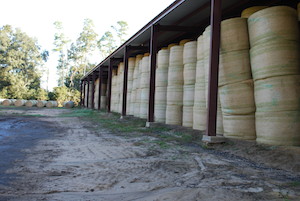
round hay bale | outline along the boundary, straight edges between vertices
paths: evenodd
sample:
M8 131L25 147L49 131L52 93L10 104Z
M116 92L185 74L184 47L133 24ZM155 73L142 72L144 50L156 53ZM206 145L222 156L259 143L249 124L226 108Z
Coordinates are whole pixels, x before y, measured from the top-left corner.
M249 17L248 19L249 35L251 47L253 47L260 44L260 45L266 42L276 40L284 40L297 41L299 44L299 31L297 11L291 7L285 6L274 6L258 11Z
M197 40L197 60L202 60L204 56L204 39L203 35L200 35Z
M227 52L220 54L219 75L219 84L217 85L221 86L246 80L252 79L250 60L249 50L247 48L246 50L242 50Z
M250 7L242 11L241 16L243 18L249 18L250 16L256 12L269 7L265 6L252 6L254 7Z
M198 105L194 105L193 108L193 129L197 130L204 131L206 130L207 114L207 109L199 106Z
M250 48L248 31L247 20L248 19L242 18L230 18L232 19L223 20L221 23L221 34L220 39L221 37L220 50L222 52L228 52L232 51L249 49Z
M74 106L74 102L72 101L68 101L64 102L63 106L66 108L73 108Z
M228 138L233 138L247 140L255 140L256 138L255 121L255 117L254 113L249 115L225 115L223 116L224 136Z
M197 41L190 41L184 44L183 53L183 64L196 63L197 59Z
M193 126L193 106L183 106L182 117L182 126L192 128Z
M300 46L299 42L283 40L276 40L270 42L257 45L250 50L251 63L252 75L254 80L262 79L276 76L291 75L300 74Z
M166 124L175 125L182 125L182 106L178 105L167 105L166 110Z
M51 108L56 107L58 106L58 102L56 101L47 101L46 106L47 108Z
M240 82L219 87L219 92L222 109L223 114L232 115L241 115L252 114L255 112L256 108L254 98L254 89L253 80L249 80L241 82Z
M39 100L37 102L37 107L41 108L46 106L47 101Z
M14 106L19 107L24 106L26 102L26 100L20 99L19 99L14 102Z
M257 137L256 142L273 145L296 146L300 146L300 137L299 133L300 129L300 110L295 111L291 111L269 112L256 112L256 133Z
M293 111L300 110L300 75L291 75L287 76L281 76L258 80L254 84L255 99L256 107L258 112Z
M31 107L36 106L38 101L36 100L28 100L27 102L26 100L25 106L27 107Z

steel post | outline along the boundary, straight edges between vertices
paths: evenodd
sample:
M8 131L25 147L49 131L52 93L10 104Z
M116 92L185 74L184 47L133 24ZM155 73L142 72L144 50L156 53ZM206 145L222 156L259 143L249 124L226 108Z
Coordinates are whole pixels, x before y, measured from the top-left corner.
M150 48L150 81L149 79L150 85L149 96L148 115L148 122L154 122L155 96L155 79L156 69L157 43L158 34L156 25L153 25L151 28Z
M209 74L209 79L208 106L207 125L206 134L208 136L216 136L217 111L218 89L219 62L220 37L221 10L221 1L223 0L211 0L211 27L212 27L211 31L210 60L209 65L210 63Z
M93 71L92 78L92 95L91 99L92 97L91 109L94 109L95 103L94 104L95 92L95 85L96 75Z
M124 52L124 57L123 62L124 60L124 73L123 88L123 92L122 109L122 114L120 115L125 116L126 116L127 99L127 92L128 76L128 61L129 55L128 46L126 46Z
M101 97L102 93L101 95L102 90L101 92L102 84L102 69L103 68L99 67L99 76L98 74L99 78L99 82L98 93L98 110L102 109L101 108Z
M81 79L80 84L80 101L79 105L82 106L82 92L83 86L83 82Z
M88 83L87 90L87 106L85 107L89 108L89 99L90 85L90 77L87 77L87 85Z

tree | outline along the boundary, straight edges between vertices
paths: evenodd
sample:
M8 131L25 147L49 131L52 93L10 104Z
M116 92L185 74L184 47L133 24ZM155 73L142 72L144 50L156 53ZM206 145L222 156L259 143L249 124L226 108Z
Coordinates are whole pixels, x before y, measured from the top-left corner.
M128 27L128 23L124 21L119 21L118 20L117 25L113 26L111 26L112 28L115 32L119 40L119 45L123 44L125 41L125 39L127 35Z
M57 68L59 77L58 84L58 86L64 86L66 74L67 72L67 58L66 56L67 46L70 41L65 35L63 32L63 27L62 22L58 21L54 22L54 24L57 31L54 36L54 43L53 43L55 47L53 50L54 52L58 52L59 54L58 64Z
M68 51L68 59L70 67L68 78L66 79L68 83L67 85L70 87L75 87L78 91L79 89L79 85L80 79L87 71L91 69L94 65L89 62L89 56L91 56L97 45L97 38L98 34L94 31L94 26L93 21L89 19L85 19L84 22L83 30L80 34L79 38L77 39L75 43L72 43L70 48Z
M127 37L128 26L127 22L123 21L118 21L116 25L111 26L112 30L113 31L107 31L105 32L97 43L97 45L103 57L104 58L114 51L117 47L124 43L125 41L126 35Z
M112 52L117 48L116 41L114 37L112 32L110 31L108 31L104 33L104 34L97 43L99 49L103 58L104 58Z
M10 25L6 25L0 28L0 91L2 96L6 98L11 98L22 99L27 97L29 90L38 90L40 87L40 82L41 74L37 67L41 65L43 61L42 56L45 52L42 53L36 39L30 38L27 34L23 32L19 29L13 29Z

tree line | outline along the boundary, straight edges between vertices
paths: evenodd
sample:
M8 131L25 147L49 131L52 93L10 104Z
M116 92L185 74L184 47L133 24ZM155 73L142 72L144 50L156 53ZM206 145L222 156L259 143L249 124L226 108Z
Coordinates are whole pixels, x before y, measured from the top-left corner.
M42 50L36 39L30 37L19 29L6 24L0 28L0 98L21 99L54 100L63 101L70 100L79 101L80 79L84 74L93 68L96 64L91 61L96 51L100 52L100 60L107 56L125 41L128 29L128 24L124 21L119 21L108 30L101 36L96 33L94 24L91 19L85 19L83 23L83 27L76 40L72 42L65 33L62 22L58 21L54 22L55 31L53 43L54 47L51 51L47 50ZM52 92L41 88L41 78L44 72L47 74L47 83L49 80L49 68L56 68L58 75L58 87L55 87ZM53 53L58 55L57 67L47 66L48 56Z

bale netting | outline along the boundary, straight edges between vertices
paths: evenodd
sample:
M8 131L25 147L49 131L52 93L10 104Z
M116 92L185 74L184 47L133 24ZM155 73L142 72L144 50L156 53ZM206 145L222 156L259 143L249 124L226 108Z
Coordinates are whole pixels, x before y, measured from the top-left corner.
M66 108L73 108L74 106L74 102L72 101L68 101L64 102L63 106Z
M269 7L265 6L252 6L254 7L250 7L242 11L241 16L243 18L249 18L252 14L256 13L256 12Z
M36 100L27 100L25 104L26 107L32 107L36 106L38 101Z
M36 106L37 104L37 107L41 108L46 106L47 101L39 100L38 99Z
M299 44L299 31L297 11L293 8L286 6L276 6L268 8L258 11L249 17L248 20L249 33L251 48L257 45L261 45L262 43L269 42L273 40L282 40L297 41Z
M58 107L58 102L56 101L47 101L46 106L48 108Z
M300 146L300 137L299 133L300 129L300 110L295 111L291 111L269 112L256 112L256 129L257 137L256 141L260 143L268 144L273 145Z

